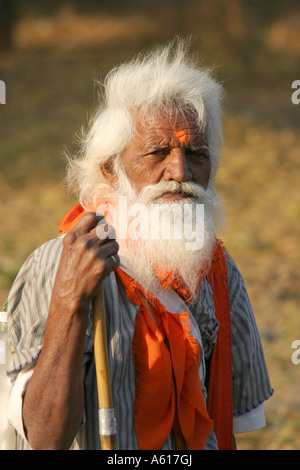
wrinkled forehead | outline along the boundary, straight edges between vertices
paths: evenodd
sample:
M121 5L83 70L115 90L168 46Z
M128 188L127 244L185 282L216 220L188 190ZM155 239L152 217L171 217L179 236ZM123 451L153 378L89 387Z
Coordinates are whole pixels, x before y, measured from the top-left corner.
M137 113L136 122L136 131L138 136L142 138L146 135L152 135L153 138L159 138L162 136L175 138L178 142L184 144L193 136L193 138L198 138L202 140L206 140L207 133L206 130L206 126L199 124L195 113L191 111L185 111L173 110L171 111L163 110L157 111L149 111L146 113Z

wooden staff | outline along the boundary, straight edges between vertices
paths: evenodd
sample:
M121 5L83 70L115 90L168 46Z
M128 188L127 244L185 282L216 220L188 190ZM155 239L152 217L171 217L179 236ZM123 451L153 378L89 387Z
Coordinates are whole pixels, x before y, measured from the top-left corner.
M99 292L96 296L93 302L93 314L94 336L94 352L97 383L98 395L98 401L99 431L101 446L101 450L115 450L117 447L117 438L115 414L113 406L111 383L108 354L105 314L104 291L103 285L102 285Z

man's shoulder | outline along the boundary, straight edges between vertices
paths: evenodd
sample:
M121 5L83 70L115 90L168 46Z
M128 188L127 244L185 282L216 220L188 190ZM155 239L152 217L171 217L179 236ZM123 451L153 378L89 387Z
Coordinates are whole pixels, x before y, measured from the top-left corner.
M229 281L232 279L238 280L238 279L242 280L242 275L239 268L238 268L237 264L231 255L226 251L225 254L225 260L227 271L227 273Z
M30 279L35 279L40 277L45 273L57 268L62 250L62 238L57 238L49 240L38 247L30 254L24 262L20 269L12 287L14 288L15 286L23 283Z
M236 312L237 306L243 305L247 310L252 311L244 279L242 274L237 264L231 255L227 254L225 258L226 262L228 283L229 295L230 299L231 311L232 314L235 310Z
M62 250L63 246L63 242L62 244L63 239L60 237L58 238L50 239L35 249L30 255L28 259L32 259L35 263L39 263L44 262L45 259L51 259L55 262L57 260L59 260Z

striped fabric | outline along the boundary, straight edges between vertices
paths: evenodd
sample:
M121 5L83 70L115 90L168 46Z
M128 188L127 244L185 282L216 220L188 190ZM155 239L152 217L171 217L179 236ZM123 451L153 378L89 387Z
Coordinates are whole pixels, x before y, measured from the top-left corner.
M11 290L8 301L9 323L9 336L14 358L14 369L9 373L13 382L17 378L18 372L36 361L42 348L52 289L62 249L62 239L58 238L47 242L31 254L22 267ZM230 297L232 332L233 402L234 416L242 415L255 408L272 395L273 391L271 387L257 328L243 280L233 260L229 259L227 263ZM134 426L134 416L135 372L133 362L131 344L138 306L130 303L118 278L113 272L104 282L108 341L114 403L116 414L119 444L119 449L131 450L138 449ZM85 417L84 422L74 441L72 449L100 449L98 433L98 413L96 376L94 366L92 316L90 312L86 336L83 370L85 393ZM201 285L198 300L191 305L190 309L198 325L202 339L202 357L208 358L216 341L218 323L215 317L212 293L208 283L205 278ZM217 443L213 431L207 443L206 449L217 449ZM171 434L162 450L174 450L174 443ZM18 436L18 449L29 449L29 444Z

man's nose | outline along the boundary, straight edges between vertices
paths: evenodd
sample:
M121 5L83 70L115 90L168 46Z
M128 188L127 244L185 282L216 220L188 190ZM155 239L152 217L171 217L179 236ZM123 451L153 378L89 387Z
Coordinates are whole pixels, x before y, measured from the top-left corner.
M167 181L175 180L176 181L181 182L190 180L192 176L185 153L184 149L177 148L172 150L166 161L166 167L164 173L164 179Z

